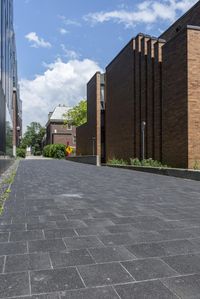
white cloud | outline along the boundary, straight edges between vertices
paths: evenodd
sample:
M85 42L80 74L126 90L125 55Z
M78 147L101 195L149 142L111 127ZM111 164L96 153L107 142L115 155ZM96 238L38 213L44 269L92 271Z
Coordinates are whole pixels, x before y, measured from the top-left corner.
M73 50L67 49L64 44L61 44L61 47L64 52L64 56L69 59L78 59L80 56L80 54Z
M86 97L86 84L94 74L97 71L102 71L98 64L94 61L89 59L79 60L69 60L68 62L64 62L60 59L58 59L51 64L47 65L47 68L42 75L37 75L34 80L21 79L20 86L21 97L23 101L23 121L24 129L31 121L36 121L41 123L44 125L47 121L48 113L58 105L60 104L64 104L68 106L73 106L81 99Z
M119 24L121 23L127 28L134 27L139 23L152 24L158 21L162 20L171 22L175 20L177 16L178 11L183 13L189 9L193 5L198 1L196 0L163 0L162 2L157 0L151 0L147 1L144 1L139 4L134 11L126 10L122 9L120 10L116 10L105 12L105 11L87 14L84 18L85 20L91 22L92 26L97 23L102 23L112 21Z
M31 43L31 47L38 48L42 47L43 48L50 48L52 46L51 43L50 43L46 41L42 38L38 37L38 36L35 32L31 32L29 33L24 37Z
M80 27L81 26L80 22L76 21L78 20L69 19L62 15L57 16L60 18L58 19L61 19L64 25L69 26L75 26Z
M69 31L64 28L60 28L59 31L61 35L65 35L69 33Z

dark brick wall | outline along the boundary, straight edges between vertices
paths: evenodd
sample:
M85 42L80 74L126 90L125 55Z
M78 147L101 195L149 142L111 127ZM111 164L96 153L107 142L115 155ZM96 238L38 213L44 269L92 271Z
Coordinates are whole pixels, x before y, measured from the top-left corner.
M100 94L100 79L101 75L100 73L96 73L87 84L87 124L84 125L77 128L77 154L88 155L93 155L93 143L94 145L94 154L101 156L101 117Z
M163 70L162 85L163 91L162 114L162 152L163 162L168 164L169 166L182 167L188 167L188 130L187 99L188 101L187 94L187 31L182 31L167 43L163 47Z
M167 41L177 35L177 31L181 30L182 29L188 25L191 25L200 26L200 1L198 1L189 11L180 18L170 27L159 37Z
M162 161L162 48L165 43L164 41L160 40L158 40L154 45L154 57L153 72L154 84L153 89L154 89L153 93L154 107L154 121L153 125L154 137L153 149L154 155L154 159L160 161Z
M119 158L127 159L134 156L134 101L135 103L134 94L134 87L133 89L134 81L134 40L131 40L127 46L123 50L106 68L106 156L107 160L114 158L114 157Z

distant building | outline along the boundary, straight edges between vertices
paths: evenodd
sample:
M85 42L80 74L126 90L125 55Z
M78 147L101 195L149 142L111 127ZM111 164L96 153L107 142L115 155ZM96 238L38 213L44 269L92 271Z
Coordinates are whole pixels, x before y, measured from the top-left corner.
M20 99L19 88L17 74L17 64L16 53L15 36L13 26L13 0L0 0L0 41L1 39L0 48L0 113L0 154L16 155L16 146L19 145L20 139L22 135L22 103Z
M54 111L49 113L48 117L48 121L46 125L46 139L45 143L48 145L49 144L65 144L65 145L69 144L72 148L76 149L76 127L68 124L65 125L64 122L65 119L64 114L66 114L70 108L63 105L64 106L60 105L54 109Z

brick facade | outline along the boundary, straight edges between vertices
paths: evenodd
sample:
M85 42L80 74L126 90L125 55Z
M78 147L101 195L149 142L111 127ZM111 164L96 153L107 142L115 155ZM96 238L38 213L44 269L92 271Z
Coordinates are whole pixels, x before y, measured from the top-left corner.
M77 128L77 155L98 155L103 158L103 154L101 150L102 148L102 127L103 125L101 119L104 112L101 108L101 101L103 101L101 94L101 88L105 89L104 88L104 75L98 72L90 80L87 85L87 123Z
M144 148L144 157L160 161L174 167L192 168L196 166L200 167L200 72L200 26L200 1L158 38L153 37L140 33L128 43L106 68L105 103L105 132L106 160L115 158L128 160L132 157L142 158ZM100 114L97 106L99 86L97 82L97 75L88 83L88 124L78 128L78 144L81 144L79 153L86 154L91 154L91 143L85 142L94 136L97 141L95 153L101 152L100 123ZM142 123L145 123L144 142L142 132Z
M72 126L69 130L67 127L63 122L49 122L46 129L47 133L46 144L65 144L65 145L69 144L71 147L76 148L76 127Z

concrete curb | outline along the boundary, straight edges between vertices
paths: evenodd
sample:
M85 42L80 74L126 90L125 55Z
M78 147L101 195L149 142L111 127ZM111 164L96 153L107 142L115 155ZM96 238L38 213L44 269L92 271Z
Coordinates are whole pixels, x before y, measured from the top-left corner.
M67 157L66 160L68 161L81 163L93 165L100 166L100 161L99 156L95 156L89 155L87 156L77 156Z
M149 167L133 166L129 165L125 166L121 165L116 165L106 164L103 166L107 166L109 167L125 169L130 170L138 171L156 174L161 175L169 176L187 179L193 180L200 181L200 171L194 170L183 169L175 168L163 168Z

